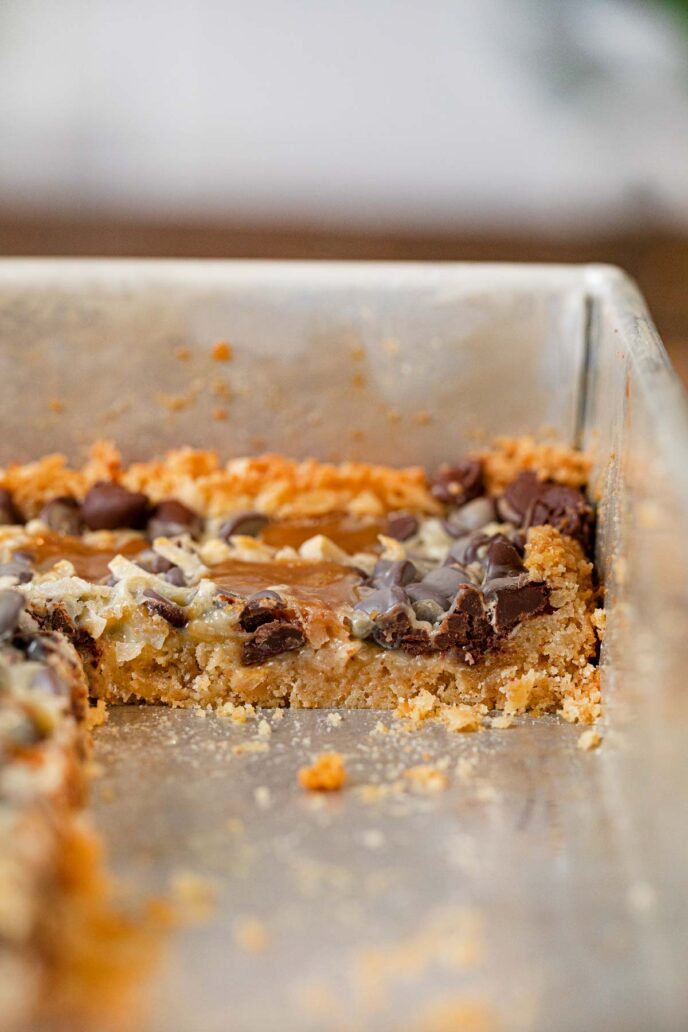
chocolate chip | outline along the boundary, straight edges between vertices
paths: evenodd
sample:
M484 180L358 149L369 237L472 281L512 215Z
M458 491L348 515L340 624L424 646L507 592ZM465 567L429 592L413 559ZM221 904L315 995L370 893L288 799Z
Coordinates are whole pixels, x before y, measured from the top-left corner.
M431 481L431 492L434 497L445 504L456 505L461 505L484 493L484 489L482 465L478 460L466 459L454 465L443 465L439 467Z
M144 603L149 612L160 616L164 619L172 626L176 628L183 628L188 622L188 617L182 608L175 603L166 598L151 588L146 588L143 593L145 599Z
M416 516L410 513L400 512L389 513L386 525L386 535L400 541L405 541L414 536L417 532L419 528L419 521Z
M429 634L427 630L415 627L410 629L401 640L400 646L404 652L414 656L425 654L433 650L432 642Z
M182 587L186 585L186 580L183 572L179 566L173 566L163 574L163 578L169 583L175 586Z
M377 619L371 635L372 639L383 648L392 649L401 647L402 641L412 633L412 625L408 614L402 604L396 606L381 614Z
M288 622L292 620L292 614L284 601L278 593L268 589L254 594L250 596L239 617L239 623L243 630L250 632L254 631L262 625L272 622L284 621Z
M530 581L526 573L515 576L507 576L498 578L484 585L483 592L491 612L493 629L499 634L507 633L524 618L544 611L548 603L549 593L546 584Z
M523 573L525 569L520 553L511 542L499 535L492 539L487 549L486 557L487 561L485 579L490 581L499 578Z
M472 531L478 530L484 526L494 521L496 517L496 510L494 500L486 496L473 499L457 510L452 512L442 522L443 527L451 537L460 537Z
M264 514L256 512L246 512L236 514L223 523L219 529L218 535L222 540L227 540L234 535L257 537L270 521L269 517Z
M27 559L19 559L15 556L13 559L5 563L0 563L0 576L6 576L15 577L19 583L28 583L34 576Z
M135 559L136 564L148 572L156 574L163 574L172 569L174 564L164 557L151 549L146 549L137 555Z
M488 620L482 596L479 590L469 585L464 585L458 593L451 610L443 620L434 636L434 646L441 651L459 649L470 653L474 660L486 652L492 642L493 631Z
M471 578L465 571L453 566L442 566L432 571L424 577L422 583L426 589L430 589L443 595L448 599L453 598L461 585L467 583L471 583Z
M479 531L475 531L457 540L449 549L445 563L449 564L457 562L461 565L466 566L478 560L482 549L490 543L492 539L489 535L484 534Z
M412 603L412 608L417 619L434 624L442 618L447 608L447 601L444 596L438 595L434 597L426 597L425 595Z
M405 590L408 598L414 605L414 610L417 612L415 604L427 601L440 606L444 612L449 608L449 598L446 592L441 591L427 583L426 579L419 582L408 585Z
M257 665L283 653L300 649L307 642L302 629L295 624L278 620L262 624L255 632L250 639L244 642L242 648L242 661L245 666Z
M8 636L14 633L17 628L20 615L24 609L25 603L24 596L20 593L11 589L0 591L0 636Z
M149 539L154 540L158 537L172 537L186 532L196 537L202 530L203 521L197 512L175 499L167 499L158 503L152 511L147 525L146 532Z
M555 483L540 481L533 472L528 471L520 474L505 490L497 505L501 515L517 526L529 527L547 524L553 526L562 533L576 539L586 548L590 547L593 534L594 511L582 491Z
M81 534L84 529L81 506L77 499L67 496L59 496L48 502L42 509L40 513L40 518L46 525L59 534L77 536Z
M82 512L85 523L92 530L112 530L125 527L140 528L144 525L148 509L148 498L144 493L132 492L114 482L99 482L88 491L83 502Z
M374 618L391 610L396 606L405 604L407 599L405 591L399 586L395 585L381 588L369 594L354 605L353 609L366 613Z
M6 488L0 488L0 525L13 525L23 522L21 517L14 503L11 493Z
M417 570L413 563L408 560L392 560L380 559L376 564L371 577L371 583L376 587L380 588L394 586L404 586L414 580L417 575Z

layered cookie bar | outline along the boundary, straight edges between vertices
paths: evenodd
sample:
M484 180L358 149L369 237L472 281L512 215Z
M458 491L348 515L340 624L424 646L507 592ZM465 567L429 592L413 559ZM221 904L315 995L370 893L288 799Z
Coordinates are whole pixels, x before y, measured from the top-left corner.
M596 591L591 560L595 514L584 492L588 466L584 455L524 438L498 441L491 449L455 460L433 472L354 463L299 462L272 455L221 464L213 454L183 449L156 461L124 466L113 447L99 443L83 468L71 469L59 455L3 471L0 586L21 594L37 627L68 639L80 655L92 696L110 701L142 700L177 705L335 706L389 708L426 691L445 704L468 704L510 711L559 711L571 719L593 720L598 711Z

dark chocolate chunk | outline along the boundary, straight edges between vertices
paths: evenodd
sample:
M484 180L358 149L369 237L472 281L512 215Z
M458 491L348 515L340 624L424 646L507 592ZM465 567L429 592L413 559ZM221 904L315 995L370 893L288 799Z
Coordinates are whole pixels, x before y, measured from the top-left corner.
M489 581L506 576L510 576L523 573L525 569L520 553L513 544L499 534L493 538L488 547L486 555L487 562L485 576L485 580Z
M488 620L481 592L472 585L463 585L458 593L452 608L440 625L434 637L434 644L437 649L444 651L454 648L469 652L474 659L483 654L490 646L493 636L493 631Z
M414 536L417 532L419 528L419 521L417 517L411 513L401 512L393 512L388 515L385 531L386 535L400 541L405 541Z
M263 590L250 596L239 617L240 625L244 631L253 632L262 625L269 623L282 621L289 622L293 617L286 604L278 593L270 590Z
M132 492L114 482L99 482L88 491L83 501L82 514L86 524L90 530L113 530L119 528L141 528L145 524L149 503L147 496L139 492Z
M31 612L42 630L59 632L67 637L84 659L96 662L100 655L101 648L93 637L85 630L77 626L73 619L62 604L57 603L48 610L39 610L32 607ZM42 642L46 640L44 636L37 640Z
M85 526L82 516L81 506L77 499L67 496L59 496L46 503L40 513L40 519L51 529L60 534L64 535L79 536L83 531Z
M507 576L498 578L485 584L483 590L485 598L491 612L493 629L499 634L507 633L526 617L545 611L548 605L549 591L544 583L529 581L527 573L514 576Z
M484 489L482 465L478 460L466 459L454 465L441 465L436 472L431 482L431 492L436 499L448 505L461 505L483 494Z
M522 472L508 487L497 503L501 516L518 526L526 528L545 524L553 526L562 533L577 539L586 549L591 546L594 517L593 508L580 490L548 481L540 481L533 472Z
M390 649L400 648L405 638L412 634L413 629L408 613L403 605L398 605L379 615L370 637L383 648Z
M381 559L376 564L371 577L371 583L376 587L380 588L394 586L404 586L415 580L417 573L416 567L410 560L391 560Z
M471 578L465 571L454 566L446 566L438 567L423 578L422 583L425 587L444 595L448 599L453 598L462 584L471 583Z
M260 625L251 638L244 642L242 648L242 661L245 666L257 665L286 652L298 650L305 645L306 639L302 629L294 623L289 623L281 620L277 620Z
M451 537L461 537L469 532L478 530L484 526L494 521L496 517L496 510L494 500L484 495L468 502L457 510L450 513L442 522L444 528Z
M27 583L32 579L33 573L28 560L16 558L16 554L11 560L5 563L0 563L0 576L11 576L17 578L18 583Z
M353 608L366 613L374 618L390 611L395 607L406 603L407 597L404 589L396 585L381 588L371 593L359 601Z
M174 499L167 499L158 503L151 512L146 531L148 538L152 541L159 537L172 537L180 534L188 533L195 537L201 532L203 524L201 517L193 509Z
M20 615L24 608L25 604L24 596L19 592L12 589L0 590L0 636L12 635L16 631L18 624Z
M257 537L270 521L269 517L264 514L256 512L245 512L243 513L235 514L222 524L218 532L218 536L227 541L232 535L239 535Z
M144 603L149 612L160 616L172 626L176 628L183 628L188 622L188 617L184 611L180 606L166 598L151 588L146 588L143 593L145 599Z
M0 525L8 525L19 524L23 522L21 517L15 505L10 491L4 488L0 488Z
M433 650L433 645L429 634L427 630L415 627L410 629L402 638L400 646L404 652L414 656L425 654Z

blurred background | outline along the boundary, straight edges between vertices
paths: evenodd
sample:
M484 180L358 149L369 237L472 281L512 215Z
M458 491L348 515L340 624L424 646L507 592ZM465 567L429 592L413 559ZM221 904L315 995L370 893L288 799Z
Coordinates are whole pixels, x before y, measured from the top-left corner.
M688 0L167 0L0 0L0 254L608 261L622 265L638 279L677 367L688 376Z

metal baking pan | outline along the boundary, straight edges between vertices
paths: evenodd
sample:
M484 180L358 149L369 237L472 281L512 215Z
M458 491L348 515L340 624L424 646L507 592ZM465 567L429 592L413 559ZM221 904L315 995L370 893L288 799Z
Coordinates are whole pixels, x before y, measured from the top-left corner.
M413 736L369 734L383 714L345 713L337 726L322 712L290 711L274 727L267 753L235 753L232 747L254 737L257 728L191 712L122 707L96 732L96 758L101 767L90 808L129 903L181 883L207 886L214 900L207 919L173 933L163 963L147 987L149 1032L284 1029L401 1029L676 1030L688 1027L686 856L688 852L688 695L684 662L688 595L688 419L684 398L638 292L621 271L605 267L214 262L8 260L0 263L0 462L24 460L58 449L77 459L94 436L111 436L132 459L181 443L216 448L226 456L272 449L292 454L432 465L491 435L551 429L563 440L592 448L600 519L598 557L607 589L608 629L602 660L605 707L602 748L586 754L576 747L580 730L550 718L463 737L430 727ZM310 801L297 786L296 771L312 754L327 747L347 753L351 788L334 798ZM402 769L425 758L446 763L451 787L437 796L387 795L373 804L356 786L395 780ZM235 359L225 367L212 362L209 351L217 338L231 341Z

